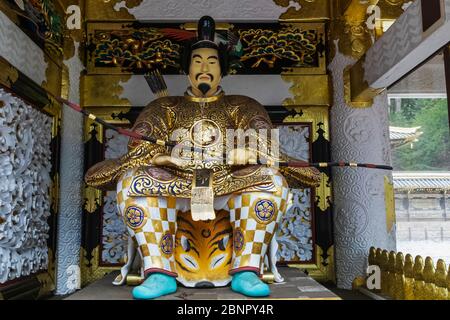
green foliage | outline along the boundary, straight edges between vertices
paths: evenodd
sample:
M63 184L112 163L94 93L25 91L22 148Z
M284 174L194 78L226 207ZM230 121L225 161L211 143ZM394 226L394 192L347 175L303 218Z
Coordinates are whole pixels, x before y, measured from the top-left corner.
M448 113L447 99L402 99L401 111L397 112L391 113L391 125L402 127L421 127L422 135L412 148L408 145L393 150L393 164L395 170L404 171L450 171L450 139Z

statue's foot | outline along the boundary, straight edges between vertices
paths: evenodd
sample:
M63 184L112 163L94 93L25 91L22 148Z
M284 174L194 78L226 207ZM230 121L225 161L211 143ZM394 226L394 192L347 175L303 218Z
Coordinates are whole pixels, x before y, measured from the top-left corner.
M269 286L265 283L253 272L244 271L234 274L232 278L231 289L236 292L240 293L246 296L255 297L262 297L270 295L270 290Z
M138 286L133 289L132 294L135 299L152 299L157 298L161 296L170 294L176 292L177 288L176 279L173 277L160 273L154 273L149 276L142 284Z

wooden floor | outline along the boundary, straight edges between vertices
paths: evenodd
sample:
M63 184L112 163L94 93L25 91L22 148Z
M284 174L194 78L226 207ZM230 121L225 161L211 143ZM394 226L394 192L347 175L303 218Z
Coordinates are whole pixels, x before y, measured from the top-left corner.
M341 300L338 296L328 289L320 284L297 269L289 268L280 268L281 273L285 280L285 283L278 283L271 284L271 295L263 299L281 299L308 300L312 299L317 300ZM104 278L88 286L65 298L69 300L132 300L131 291L133 287L127 286L116 287L111 284L117 273L112 273ZM202 300L206 299L211 300L243 300L252 299L236 293L235 293L228 287L209 289L185 288L180 286L175 294L162 297L159 299L190 300Z

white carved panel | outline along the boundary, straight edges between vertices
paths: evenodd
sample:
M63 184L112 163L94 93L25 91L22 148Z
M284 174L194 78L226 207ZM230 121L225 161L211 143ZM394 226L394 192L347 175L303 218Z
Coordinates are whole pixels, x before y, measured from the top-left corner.
M311 197L311 189L291 189L293 196L293 203L281 220L277 234L277 239L279 246L279 250L277 254L278 261L286 261L307 262L313 260L313 243ZM310 161L310 145L309 141L310 135L310 127L306 125L296 124L284 124L277 127L279 130L280 148L280 152L293 158L305 161Z
M125 225L117 209L116 196L116 191L108 191L103 199L102 234L102 250L101 255L103 263L114 264L119 264L124 262L123 260L127 250L127 233ZM105 132L106 141L105 154L105 159L111 159L118 158L127 152L128 137L119 134L113 130L107 129Z
M277 21L281 14L288 9L277 5L273 0L254 0L250 1L230 0L225 1L221 0L146 0L141 2L138 6L131 8L128 7L126 1L118 1L114 8L117 12L124 8L138 20L176 21L197 20L204 15L211 15L215 20L236 21ZM293 7L299 9L300 5L294 1L289 1L289 7Z
M23 73L40 85L46 78L47 63L44 58L44 54L40 47L39 47L15 24L2 12L0 10L0 56L2 56L10 63Z
M0 102L4 105L0 109L0 250L0 283L35 273L48 267L48 254L47 243L49 228L47 221L50 214L50 201L49 192L52 184L50 175L51 165L51 137L52 119L19 99L0 89Z
M291 189L293 196L293 204L283 217L279 226L279 230L277 234L277 239L279 246L279 250L277 254L278 261L292 261L305 262L313 260L312 216L311 205L311 193L310 189Z
M280 152L286 155L299 160L308 161L310 160L310 143L309 145L310 130L309 126L299 125L294 124L292 125L287 124L285 125L278 126L279 131L280 147Z

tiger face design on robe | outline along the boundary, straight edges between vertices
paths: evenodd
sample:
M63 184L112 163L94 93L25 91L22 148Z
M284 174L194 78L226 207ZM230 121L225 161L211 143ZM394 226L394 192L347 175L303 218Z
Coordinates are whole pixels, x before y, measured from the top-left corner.
M217 216L214 221L193 221L190 217L190 212L183 213L179 213L177 219L177 226L175 253L175 259L178 276L177 280L187 287L214 287L225 286L231 281L231 277L228 273L231 267L232 253L232 230L228 211L220 210L222 211L216 212Z

